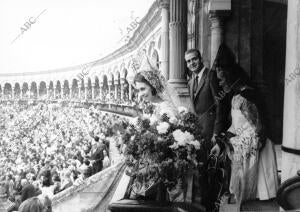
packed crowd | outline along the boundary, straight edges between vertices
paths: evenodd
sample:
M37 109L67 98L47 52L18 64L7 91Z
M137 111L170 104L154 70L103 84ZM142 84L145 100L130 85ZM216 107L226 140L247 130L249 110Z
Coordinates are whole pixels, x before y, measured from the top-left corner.
M109 155L110 140L115 136L121 135L117 131L123 122L123 119L115 115L101 113L98 109L93 106L88 108L75 104L64 105L58 104L48 104L40 103L36 105L28 105L10 104L8 103L0 107L0 173L0 202L9 199L14 205L12 209L17 210L20 203L31 197L41 194L47 194L50 198L57 193L75 184L80 184L86 178L110 166L111 162Z

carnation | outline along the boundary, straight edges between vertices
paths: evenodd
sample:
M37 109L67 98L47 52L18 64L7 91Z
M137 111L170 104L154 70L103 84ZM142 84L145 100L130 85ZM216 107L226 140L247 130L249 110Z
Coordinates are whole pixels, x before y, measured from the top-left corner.
M151 115L149 114L143 114L143 117L147 119L150 119L151 117Z
M176 117L171 117L169 120L170 123L175 125L175 123L176 125L178 121Z
M200 148L200 142L196 140L192 141L191 140L190 144L193 145L196 150L199 150Z
M158 120L158 118L154 115L152 115L149 120L150 120L150 125L154 125Z
M135 127L138 123L138 117L136 117L131 119L130 120L130 124L134 125Z
M180 130L175 130L173 133L173 135L174 139L179 143L176 143L180 146L184 146L186 143L185 138L185 134Z
M163 134L167 133L168 130L170 126L167 122L161 122L156 128L159 134Z
M182 131L178 129L173 132L173 136L176 141L177 141L179 146L184 146L188 143L190 143L193 139L194 141L194 136L190 133L186 131L184 132L182 132Z
M182 106L178 107L178 110L181 115L183 113L184 114L188 112L188 109L185 107Z

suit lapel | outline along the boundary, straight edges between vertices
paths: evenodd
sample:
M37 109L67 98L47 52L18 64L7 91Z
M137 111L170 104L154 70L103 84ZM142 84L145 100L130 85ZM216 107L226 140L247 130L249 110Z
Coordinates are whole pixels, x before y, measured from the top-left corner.
M209 70L206 68L205 68L202 76L197 89L195 96L196 97L200 91L203 86L206 79L206 76Z

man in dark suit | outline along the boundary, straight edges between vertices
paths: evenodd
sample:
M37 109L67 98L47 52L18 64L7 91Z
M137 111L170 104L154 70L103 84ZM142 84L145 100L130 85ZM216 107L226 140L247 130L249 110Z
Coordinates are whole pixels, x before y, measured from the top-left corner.
M206 139L211 140L215 143L215 136L220 133L223 129L224 114L221 113L221 106L220 102L216 101L216 97L218 97L219 87L216 72L207 68L203 65L201 55L198 49L191 49L186 51L185 55L185 59L187 64L188 69L193 73L188 83L190 94L192 100L193 106L195 112L199 117L199 125L202 129L202 132Z
M188 68L192 74L188 83L189 89L194 111L199 116L199 126L202 130L202 134L206 140L200 153L198 153L198 160L202 161L205 164L209 164L209 159L210 150L216 142L216 136L224 130L224 123L226 122L227 114L222 113L222 100L219 95L220 93L219 84L217 79L216 72L205 67L203 64L200 52L196 49L191 49L186 51L185 55L185 59ZM195 190L200 190L203 192L196 194L195 199L196 201L198 195L201 195L202 203L206 208L207 211L212 211L216 210L217 194L218 193L211 183L212 181L207 165L198 168L200 169L202 174L199 180L196 180L200 183L195 187L201 187Z

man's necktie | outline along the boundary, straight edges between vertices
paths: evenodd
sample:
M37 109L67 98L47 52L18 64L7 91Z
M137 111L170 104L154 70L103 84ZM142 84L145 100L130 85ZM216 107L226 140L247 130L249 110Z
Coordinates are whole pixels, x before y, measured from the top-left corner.
M194 83L193 90L194 94L196 94L198 86L198 80L199 76L197 75L198 76L194 77Z

